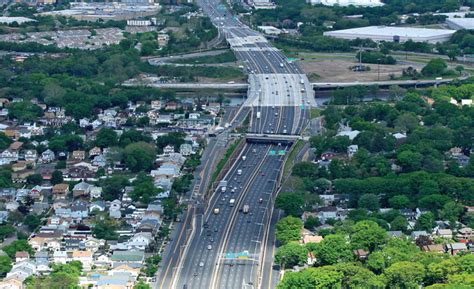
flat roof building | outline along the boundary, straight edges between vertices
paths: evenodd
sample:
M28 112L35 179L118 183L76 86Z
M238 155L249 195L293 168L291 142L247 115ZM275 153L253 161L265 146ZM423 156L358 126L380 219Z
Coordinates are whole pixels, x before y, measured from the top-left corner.
M404 42L408 40L411 40L415 42L422 42L435 43L448 41L455 32L455 30L434 29L403 27L381 26L370 26L364 27L324 32L324 36L329 36L337 38L353 40L354 39L370 39L374 41Z
M457 30L465 29L468 30L474 30L474 18L448 18L447 20L446 18L446 23L449 27L449 28Z

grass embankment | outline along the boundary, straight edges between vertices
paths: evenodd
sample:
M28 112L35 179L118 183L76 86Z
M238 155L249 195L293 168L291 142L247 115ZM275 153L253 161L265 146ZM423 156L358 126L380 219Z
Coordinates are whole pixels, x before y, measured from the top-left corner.
M283 180L285 180L291 173L292 167L294 166L295 160L296 157L298 153L302 148L304 146L304 142L300 140L297 140L297 141L293 146L291 151L285 163L284 167L283 176Z
M316 118L320 116L321 110L317 108L312 108L310 111L310 119L312 119Z
M215 182L219 174L222 170L229 159L242 140L242 138L238 140L231 144L225 153L223 158L220 160L216 166L215 170L212 175L211 180L211 184Z
M171 63L186 64L209 64L228 63L237 61L236 57L232 51L228 51L221 54L209 56L202 56L179 59L172 60Z
M244 120L241 125L234 130L237 133L245 133L247 130L249 126L251 114L249 113Z
M181 79L182 82L190 82L197 81L197 77L203 77L215 79L219 79L224 81L240 79L243 79L245 76L241 70L237 68L231 67L198 66L193 66L185 67L181 66L165 65L158 66L144 65L143 71L150 73L156 74L158 76L182 78Z

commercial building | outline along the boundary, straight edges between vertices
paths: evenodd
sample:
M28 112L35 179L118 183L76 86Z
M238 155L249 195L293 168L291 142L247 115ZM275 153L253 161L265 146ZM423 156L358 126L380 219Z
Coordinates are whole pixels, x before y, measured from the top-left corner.
M470 30L474 30L474 18L449 18L447 19L446 20L446 24L452 29L459 30L463 29Z
M353 40L354 39L370 39L374 41L404 42L408 40L411 40L415 42L422 42L435 43L448 41L455 31L455 30L434 29L403 27L378 26L370 26L364 27L324 32L324 36L329 36L337 38Z
M248 0L248 4L256 9L273 9L277 6L270 0Z
M343 7L353 5L353 6L364 7L379 7L385 5L379 0L307 0L307 3L314 5L321 4L327 6L339 6Z

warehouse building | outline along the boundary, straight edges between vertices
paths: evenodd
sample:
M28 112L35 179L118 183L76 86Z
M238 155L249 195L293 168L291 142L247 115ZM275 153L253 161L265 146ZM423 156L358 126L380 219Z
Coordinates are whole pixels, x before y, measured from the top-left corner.
M447 19L446 20L446 24L452 29L459 30L463 29L470 30L474 30L474 18L449 18Z
M410 39L415 42L422 42L435 43L448 41L455 31L455 30L434 29L403 27L378 26L369 26L365 27L324 32L324 36L329 36L337 38L353 40L354 39L370 39L374 41L404 42Z

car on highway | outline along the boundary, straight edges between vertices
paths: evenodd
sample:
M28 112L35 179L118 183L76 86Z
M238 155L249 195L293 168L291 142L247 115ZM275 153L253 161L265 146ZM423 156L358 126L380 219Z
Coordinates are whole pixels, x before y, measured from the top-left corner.
M208 250L212 250L212 245L209 244L207 247Z
M199 265L199 267L204 267L204 262L200 262Z

